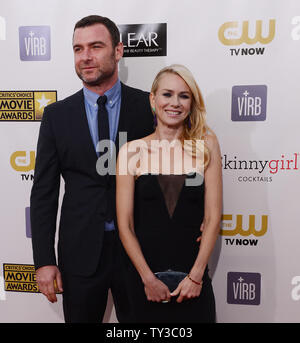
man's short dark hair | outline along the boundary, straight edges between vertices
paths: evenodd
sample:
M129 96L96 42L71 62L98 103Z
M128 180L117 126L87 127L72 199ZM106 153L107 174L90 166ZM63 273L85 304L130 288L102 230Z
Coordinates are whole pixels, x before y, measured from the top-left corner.
M74 33L77 28L81 28L91 26L97 24L101 24L105 26L109 32L111 37L113 47L116 47L117 45L120 41L120 33L118 28L114 22L109 19L109 18L97 15L91 15L86 17L85 17L80 20L75 24L74 31Z

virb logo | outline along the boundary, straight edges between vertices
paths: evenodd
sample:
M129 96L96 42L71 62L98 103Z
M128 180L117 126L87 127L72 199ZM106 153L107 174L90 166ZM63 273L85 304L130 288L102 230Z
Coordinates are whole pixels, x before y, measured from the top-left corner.
M231 117L232 121L266 121L267 95L267 85L245 85L243 86L232 86L232 96Z
M20 26L19 29L19 36L20 58L23 61L47 61L51 59L50 31L50 26Z
M253 305L259 305L261 300L261 274L257 273L233 272L228 272L227 277L227 303L230 304Z

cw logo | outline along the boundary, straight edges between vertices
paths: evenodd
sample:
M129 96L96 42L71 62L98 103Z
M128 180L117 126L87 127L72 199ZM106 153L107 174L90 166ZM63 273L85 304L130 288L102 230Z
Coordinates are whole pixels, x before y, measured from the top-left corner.
M274 38L275 34L275 19L271 19L269 22L269 33L267 37L262 37L262 20L257 20L256 25L255 36L252 38L249 37L249 21L242 21L242 33L239 38L235 38L239 33L239 22L235 21L229 22L224 23L220 28L218 32L218 36L220 41L225 45L239 45L243 43L250 44L250 45L254 44L258 42L262 44L267 44L271 42Z
M35 151L16 151L11 155L10 159L10 163L13 169L17 171L23 172L27 172L35 169Z
M268 225L268 216L266 215L262 215L261 218L261 226L260 230L256 230L255 219L255 215L249 215L248 224L248 229L244 227L243 222L243 215L238 214L237 216L236 214L236 224L234 229L232 230L221 229L220 231L220 235L227 236L233 236L237 235L246 236L253 235L257 237L263 236L267 231ZM232 227L233 225L232 226L233 215L229 214L223 214L222 217L222 226L225 227ZM223 223L226 221L231 221L231 223Z

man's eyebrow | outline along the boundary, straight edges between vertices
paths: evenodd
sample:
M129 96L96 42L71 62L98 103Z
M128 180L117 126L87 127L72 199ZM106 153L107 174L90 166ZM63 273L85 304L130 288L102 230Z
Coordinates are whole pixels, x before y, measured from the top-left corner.
M89 46L96 45L94 44L99 44L103 46L107 45L102 41L98 40L100 41L94 41L87 43ZM73 48L78 47L84 46L82 45L84 44L76 43L78 44L74 44L73 47Z
M99 44L105 46L106 44L106 43L100 40L98 41L94 41L87 44L90 45Z

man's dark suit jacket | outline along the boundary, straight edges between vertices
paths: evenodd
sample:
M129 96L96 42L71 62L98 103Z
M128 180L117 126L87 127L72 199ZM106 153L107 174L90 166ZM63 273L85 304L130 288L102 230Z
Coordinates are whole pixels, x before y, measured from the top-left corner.
M58 264L60 268L73 274L82 275L91 275L96 269L100 256L104 231L104 224L107 217L108 207L113 205L109 202L110 194L115 194L115 177L110 177L110 182L105 181L105 177L99 175L96 170L97 156L90 133L85 108L83 90L65 99L50 105L45 108L39 134L34 181L31 193L31 218L32 240L34 261L36 269L46 265L56 265L55 242L60 179L61 174L65 183L65 190L61 210L58 245ZM148 93L122 84L121 93L121 103L118 132L127 132L127 141L141 138L153 132L153 118L150 108ZM118 151L118 139L116 145Z

